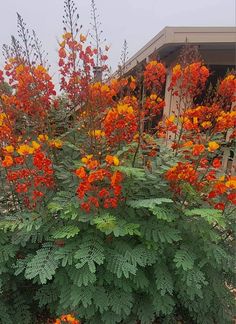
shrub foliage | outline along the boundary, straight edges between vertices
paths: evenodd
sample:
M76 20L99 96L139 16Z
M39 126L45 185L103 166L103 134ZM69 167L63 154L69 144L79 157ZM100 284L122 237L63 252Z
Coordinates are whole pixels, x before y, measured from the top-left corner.
M222 166L226 150L234 151L236 116L233 105L236 88L235 74L230 73L215 86L209 86L210 71L193 51L185 51L174 68L168 90L177 105L169 116L163 115L164 101L161 95L165 85L166 69L162 62L152 61L131 77L99 80L98 76L107 72L107 47L103 45L94 2L92 6L94 34L92 46L87 44L87 40L79 28L77 10L72 0L65 0L64 33L58 49L61 92L57 96L40 44L34 32L31 36L22 18L18 14L19 41L13 37L11 46L5 46L6 64L0 75L0 143L1 161L0 278L0 323L80 323L133 323L150 324L157 320L163 323L231 323L233 308L233 240L235 229L236 180L229 167Z

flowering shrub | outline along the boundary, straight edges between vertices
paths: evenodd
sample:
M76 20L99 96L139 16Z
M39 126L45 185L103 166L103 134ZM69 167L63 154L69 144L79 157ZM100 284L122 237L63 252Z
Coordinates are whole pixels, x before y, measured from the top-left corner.
M58 49L61 92L56 95L52 79L43 61L32 59L27 36L24 50L16 53L13 48L4 68L0 73L0 168L2 189L0 231L0 297L1 323L92 323L136 323L149 324L158 320L162 323L231 323L233 304L231 289L233 285L233 241L236 204L236 179L233 168L224 167L225 150L235 148L236 113L233 104L235 99L236 83L235 75L231 73L221 80L209 100L196 104L197 96L203 95L211 72L202 61L179 63L173 68L169 91L176 99L177 105L169 117L162 114L165 103L162 93L166 78L165 64L155 61L149 62L142 73L131 77L97 81L96 71L106 72L107 47L88 45L87 37L77 27L76 9L72 0L65 0L64 33ZM21 35L28 33L22 20L18 16Z

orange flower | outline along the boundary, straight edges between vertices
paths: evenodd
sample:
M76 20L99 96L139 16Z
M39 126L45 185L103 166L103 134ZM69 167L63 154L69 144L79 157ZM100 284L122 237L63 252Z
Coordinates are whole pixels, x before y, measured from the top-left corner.
M195 156L199 156L203 151L204 153L205 147L205 146L201 144L197 144L193 146L192 154Z
M84 43L86 40L87 39L86 36L85 36L82 34L80 34L80 42Z
M114 164L116 166L120 165L119 164L119 159L115 156L107 155L106 158L106 162L109 164Z
M4 160L2 162L2 166L5 167L9 167L13 165L13 159L10 155L6 155L8 156L5 156Z
M81 167L75 171L75 173L78 177L82 179L86 177L86 172L84 168L85 167Z

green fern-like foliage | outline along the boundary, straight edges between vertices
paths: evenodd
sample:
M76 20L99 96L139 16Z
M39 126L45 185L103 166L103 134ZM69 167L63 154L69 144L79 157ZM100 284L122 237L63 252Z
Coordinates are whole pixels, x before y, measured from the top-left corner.
M0 221L0 324L10 323L47 323L47 318L54 318L66 313L72 313L85 323L122 324L150 324L158 320L162 324L183 322L196 324L231 323L234 305L231 289L234 285L233 265L234 261L233 230L234 217L220 212L205 206L204 202L190 201L185 205L175 201L161 176L161 164L157 161L158 169L149 174L140 168L125 167L121 168L126 177L124 188L125 199L116 210L99 210L95 213L85 214L79 207L77 199L67 185L71 182L71 174L63 173L64 165L60 166L57 171L62 189L46 202L42 212L15 213Z

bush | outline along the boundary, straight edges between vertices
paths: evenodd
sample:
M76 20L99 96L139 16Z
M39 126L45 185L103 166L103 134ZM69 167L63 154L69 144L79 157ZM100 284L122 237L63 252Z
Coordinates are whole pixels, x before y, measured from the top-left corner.
M160 119L165 104L161 94L166 72L163 63L153 61L134 77L123 78L107 81L94 82L92 70L107 70L105 63L107 57L101 48L86 46L86 37L78 32L75 25L68 23L69 16L77 15L73 1L67 0L65 4L65 31L59 50L59 62L61 77L61 94L57 96L49 72L43 65L41 51L34 53L40 62L33 61L27 40L28 32L22 19L18 15L18 26L22 35L26 34L26 47L20 52L13 46L9 48L11 56L1 73L0 126L1 172L2 186L0 235L0 323L59 323L63 322L106 323L151 323L157 321L164 323L231 323L233 306L233 247L236 187L235 177L221 166L225 147L235 147L235 112L230 110L234 97L236 80L233 74L227 75L212 92L212 97L204 97L204 105L193 104L199 96L204 96L210 72L201 60L196 60L174 66L169 90L177 101L177 109L174 115Z

